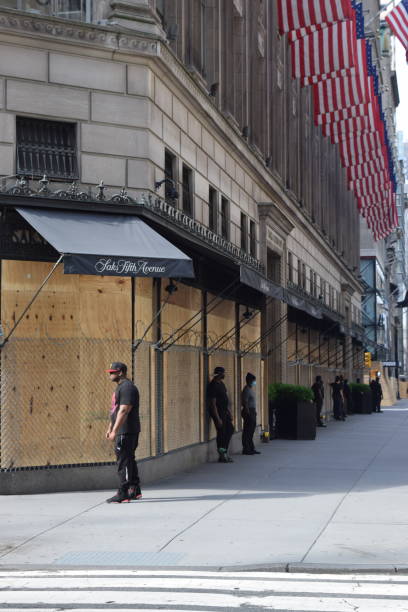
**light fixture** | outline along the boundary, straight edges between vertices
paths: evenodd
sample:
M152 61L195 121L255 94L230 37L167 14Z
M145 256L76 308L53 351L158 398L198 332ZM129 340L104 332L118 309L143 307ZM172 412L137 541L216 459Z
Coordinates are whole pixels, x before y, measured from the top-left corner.
M175 183L174 180L167 177L159 181L155 181L155 189L156 191L160 188L163 183L169 183L171 186L168 190L166 194L170 199L176 199L180 196L179 195L175 187Z

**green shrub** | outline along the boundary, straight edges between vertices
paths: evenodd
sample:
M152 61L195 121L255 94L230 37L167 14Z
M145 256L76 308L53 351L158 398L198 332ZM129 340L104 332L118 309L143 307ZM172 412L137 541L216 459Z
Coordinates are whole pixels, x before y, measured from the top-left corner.
M371 393L371 390L369 385L361 383L350 383L349 386L351 391L354 392L367 393Z
M304 386L281 383L271 383L268 388L268 393L269 399L273 401L277 400L282 401L288 400L305 401L313 401L314 398L312 390L309 388Z

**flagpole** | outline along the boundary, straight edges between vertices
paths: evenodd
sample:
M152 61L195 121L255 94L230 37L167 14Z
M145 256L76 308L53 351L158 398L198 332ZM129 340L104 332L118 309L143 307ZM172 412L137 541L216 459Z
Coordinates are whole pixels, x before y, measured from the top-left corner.
M395 2L395 0L391 0L377 12L365 25L365 27L369 26L380 14L387 10L389 6Z

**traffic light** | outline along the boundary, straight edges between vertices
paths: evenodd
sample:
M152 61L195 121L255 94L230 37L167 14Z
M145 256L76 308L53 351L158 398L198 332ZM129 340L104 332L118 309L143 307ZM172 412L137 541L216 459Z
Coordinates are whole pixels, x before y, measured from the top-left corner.
M371 368L372 363L371 356L371 352L365 352L364 355L364 367L367 368Z

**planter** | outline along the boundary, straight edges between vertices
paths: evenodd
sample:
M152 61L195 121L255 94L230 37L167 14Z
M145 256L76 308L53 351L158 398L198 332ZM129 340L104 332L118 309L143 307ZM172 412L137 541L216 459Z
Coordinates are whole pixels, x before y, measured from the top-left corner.
M277 398L274 403L275 415L275 433L277 438L304 440L314 440L316 437L316 408L314 402L298 401L291 399L284 399Z
M352 391L353 408L353 412L359 414L372 414L372 400L371 393L366 393L359 391Z

